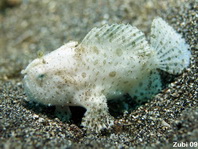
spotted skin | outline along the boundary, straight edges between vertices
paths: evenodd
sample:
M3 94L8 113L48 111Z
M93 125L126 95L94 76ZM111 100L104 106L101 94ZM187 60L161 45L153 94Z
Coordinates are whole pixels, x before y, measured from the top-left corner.
M25 91L29 98L31 100L48 105L56 105L60 111L65 111L61 113L68 113L65 119L69 119L71 113L68 107L71 106L81 106L87 109L82 121L82 125L89 130L99 132L105 128L110 128L114 123L114 119L108 112L107 100L110 100L118 98L127 93L132 97L141 100L151 97L161 90L161 82L158 70L159 69L175 74L180 72L189 65L190 53L188 50L188 46L179 34L178 34L164 21L160 18L156 18L153 22L151 29L151 43L149 44L146 39L144 34L138 29L130 25L119 24L105 25L99 28L92 29L85 37L81 43L73 42L69 42L58 49L46 55L36 59L28 65L26 69L22 72L24 75L24 85Z

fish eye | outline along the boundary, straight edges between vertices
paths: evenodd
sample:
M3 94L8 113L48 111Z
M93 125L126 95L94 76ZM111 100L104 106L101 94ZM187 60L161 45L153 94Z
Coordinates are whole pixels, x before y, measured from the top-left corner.
M36 77L40 80L43 80L46 76L46 74L40 74Z

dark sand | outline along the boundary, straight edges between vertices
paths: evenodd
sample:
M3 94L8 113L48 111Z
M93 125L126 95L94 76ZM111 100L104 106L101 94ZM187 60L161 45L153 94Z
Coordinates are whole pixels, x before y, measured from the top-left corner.
M154 0L144 0L134 1L125 0L121 1L111 0L102 0L98 3L93 0L79 1L69 0L66 1L62 0L53 1L47 0L36 1L32 0L26 0L22 4L12 8L1 7L0 20L0 123L0 148L27 148L86 148L140 148L144 147L151 148L173 148L173 142L187 142L189 148L190 142L198 142L198 103L197 99L198 71L197 59L198 51L197 39L198 31L198 6L196 0L180 0L176 2L173 0L162 1ZM147 34L150 32L150 27L152 20L157 16L161 16L183 36L190 45L192 53L191 66L180 75L175 77L164 90L163 90L150 101L136 109L117 118L115 126L110 130L102 132L102 134L93 134L87 133L78 125L83 114L82 110L73 116L73 122L67 123L60 121L54 114L54 107L47 107L33 103L29 103L24 100L27 99L22 86L22 76L19 72L25 68L30 61L37 57L37 53L40 51L47 53L59 47L63 44L71 40L80 41L91 28L107 23L129 23L136 26Z

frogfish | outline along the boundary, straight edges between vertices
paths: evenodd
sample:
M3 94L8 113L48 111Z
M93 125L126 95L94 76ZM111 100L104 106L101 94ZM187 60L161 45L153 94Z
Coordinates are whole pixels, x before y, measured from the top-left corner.
M181 36L169 24L159 17L152 22L149 40L145 37L144 33L135 27L128 24L120 24L104 25L100 27L93 28L84 38L81 42L72 41L64 45L48 54L34 60L21 72L24 76L23 80L25 93L26 93L29 100L41 103L47 105L55 105L68 119L71 117L70 106L80 106L86 109L81 125L85 127L88 130L99 132L103 129L108 129L114 125L114 117L111 116L108 111L107 100L114 100L128 93L133 98L140 100L154 96L162 89L162 85L160 77L159 70L167 72L171 74L181 74L184 69L189 66L191 54L189 50L189 46Z

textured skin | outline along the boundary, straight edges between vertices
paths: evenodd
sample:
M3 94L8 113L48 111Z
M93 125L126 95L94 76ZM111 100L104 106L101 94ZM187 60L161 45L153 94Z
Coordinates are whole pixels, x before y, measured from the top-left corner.
M85 107L87 110L81 124L91 130L98 132L102 129L111 127L113 124L113 118L108 114L107 100L117 98L122 95L128 93L133 97L140 99L149 98L158 92L161 88L161 84L160 77L156 69L161 67L161 60L158 55L159 53L156 49L149 45L145 38L144 34L136 28L129 25L120 25L114 24L110 26L106 25L100 28L95 28L90 31L80 44L76 42L71 42L63 46L47 55L37 59L32 62L28 66L23 72L25 74L24 81L24 87L26 92L30 99L41 103L59 106L73 106L73 105ZM180 72L188 65L182 65L178 72ZM163 62L163 66L169 64L169 61ZM161 51L165 53L163 48L158 47ZM65 112L70 113L67 107ZM158 37L158 32L153 31ZM178 55L179 58L184 56L183 55ZM167 54L171 57L171 52ZM172 72L170 69L168 72Z

